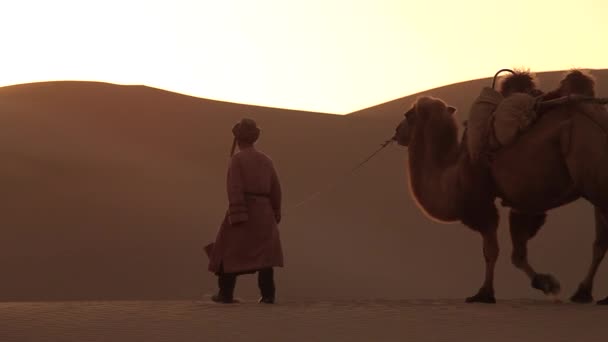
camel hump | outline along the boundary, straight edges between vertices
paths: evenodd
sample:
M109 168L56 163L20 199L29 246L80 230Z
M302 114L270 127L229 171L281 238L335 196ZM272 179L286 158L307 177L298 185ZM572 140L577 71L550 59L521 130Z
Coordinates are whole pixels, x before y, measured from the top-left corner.
M538 90L538 81L535 75L528 70L522 70L516 69L513 73L500 79L499 82L499 91L505 98L515 93L524 93L535 94Z
M588 72L576 69L574 69L567 72L561 80L558 87L543 95L543 101L553 100L564 96L573 95L582 95L594 97L596 96L595 87L595 78Z
M560 92L562 96L567 95L574 94L578 94L590 96L595 96L595 82L594 78L591 74L577 69L575 69L568 72L565 76L560 82Z

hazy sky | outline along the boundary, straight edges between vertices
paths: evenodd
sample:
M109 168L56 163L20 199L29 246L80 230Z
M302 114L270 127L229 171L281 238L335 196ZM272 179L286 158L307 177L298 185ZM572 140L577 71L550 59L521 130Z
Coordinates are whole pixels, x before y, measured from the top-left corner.
M459 0L183 0L0 0L0 27L2 48L0 58L0 85L53 80L88 80L127 84L143 84L200 97L250 104L342 114L378 104L431 88L471 79L492 76L498 69L506 67L527 67L537 72L573 68L608 68L608 0L551 1L545 0L479 1Z

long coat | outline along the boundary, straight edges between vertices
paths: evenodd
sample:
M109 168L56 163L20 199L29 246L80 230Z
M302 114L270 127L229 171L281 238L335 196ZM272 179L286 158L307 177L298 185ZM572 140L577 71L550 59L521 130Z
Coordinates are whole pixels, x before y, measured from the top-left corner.
M283 255L279 232L277 224L281 216L281 188L278 176L272 161L268 156L252 147L241 150L232 156L227 175L227 189L229 206L214 243L205 247L210 259L208 270L218 274L221 268L226 273L247 273L269 267L283 267Z

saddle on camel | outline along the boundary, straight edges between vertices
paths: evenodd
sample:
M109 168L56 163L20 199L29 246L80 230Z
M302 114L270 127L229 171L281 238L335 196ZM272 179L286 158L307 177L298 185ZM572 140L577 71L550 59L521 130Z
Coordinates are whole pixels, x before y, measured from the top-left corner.
M551 106L586 100L594 100L595 94L593 77L579 70L572 70L561 80L559 88L547 93L540 90L534 77L529 71L514 71L507 69L503 69L496 74L495 79L501 71L508 71L513 73L502 80L498 91L493 87L484 87L471 106L466 124L467 128L467 148L472 162L477 162L485 158L491 158L492 153L513 143L518 136L524 132Z

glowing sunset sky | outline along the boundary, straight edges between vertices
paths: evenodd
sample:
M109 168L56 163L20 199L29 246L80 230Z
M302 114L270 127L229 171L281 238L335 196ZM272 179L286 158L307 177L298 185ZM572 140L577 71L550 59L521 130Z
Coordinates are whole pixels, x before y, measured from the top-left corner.
M472 79L492 76L498 69L506 67L527 67L536 72L565 69L574 67L599 69L608 67L608 0L551 1L541 0L490 1L450 0L441 1L371 0L69 0L1 0L0 23L2 50L0 57L0 85L59 80L85 80L127 84L142 84L200 97L250 104L342 114L361 109L431 88Z

